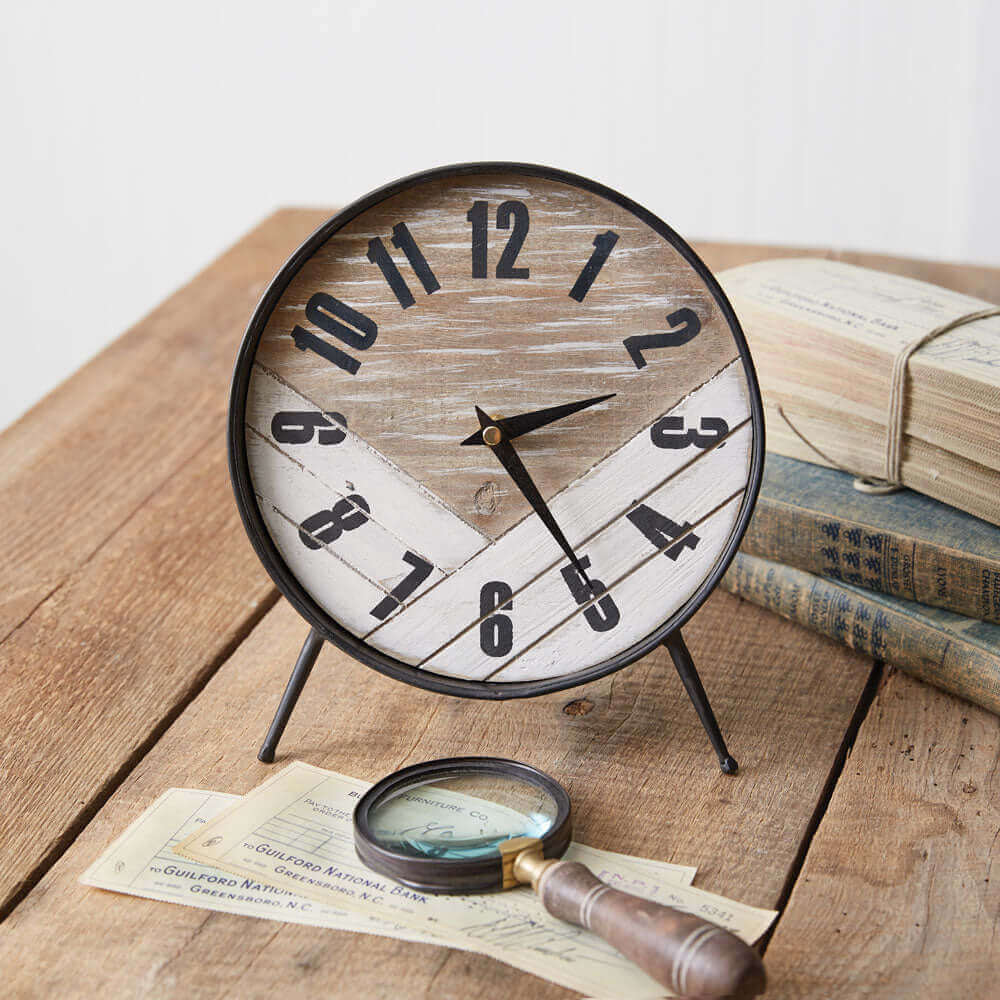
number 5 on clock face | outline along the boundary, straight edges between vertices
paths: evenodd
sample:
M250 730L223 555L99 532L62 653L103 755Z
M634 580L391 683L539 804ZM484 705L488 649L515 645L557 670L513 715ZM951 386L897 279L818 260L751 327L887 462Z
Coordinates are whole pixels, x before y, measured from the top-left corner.
M682 623L721 573L740 540L756 490L763 448L759 398L743 336L719 288L688 247L653 215L605 188L560 172L516 165L480 165L432 171L375 193L331 221L292 258L259 306L239 358L233 398L233 474L244 520L268 570L315 628L371 665L424 686L465 693L524 694L574 683L628 663Z

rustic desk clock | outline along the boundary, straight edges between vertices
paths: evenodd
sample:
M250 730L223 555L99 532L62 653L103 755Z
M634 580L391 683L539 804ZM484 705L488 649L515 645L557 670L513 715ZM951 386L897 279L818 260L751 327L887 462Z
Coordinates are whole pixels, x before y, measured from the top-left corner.
M279 588L312 627L259 756L269 761L324 640L332 642L365 664L399 680L451 695L497 699L539 695L594 680L666 644L725 772L736 771L679 629L713 589L735 552L756 500L763 458L763 413L751 358L737 319L714 277L686 243L657 217L620 194L582 177L540 166L502 162L453 165L411 176L373 192L330 219L295 252L273 281L253 315L238 356L230 395L229 463L240 513L255 550Z

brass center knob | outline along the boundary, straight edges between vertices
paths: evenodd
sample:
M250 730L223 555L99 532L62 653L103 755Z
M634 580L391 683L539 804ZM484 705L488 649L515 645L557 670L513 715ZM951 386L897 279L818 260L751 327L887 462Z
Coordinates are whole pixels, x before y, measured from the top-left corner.
M483 429L482 436L484 443L490 446L494 446L500 443L502 436L501 429L493 424Z

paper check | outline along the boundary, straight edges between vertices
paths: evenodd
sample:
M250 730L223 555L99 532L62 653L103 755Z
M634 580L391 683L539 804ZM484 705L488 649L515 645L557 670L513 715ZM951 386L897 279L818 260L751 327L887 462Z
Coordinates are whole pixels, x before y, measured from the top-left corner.
M420 942L443 943L437 938L372 916L349 912L291 891L178 857L171 849L180 840L197 832L209 821L240 800L239 796L201 790L172 788L159 797L79 878L82 883L103 889L216 911L358 932L373 933Z
M200 790L175 788L167 791L120 835L80 878L82 883L103 889L215 911L356 932L371 933L405 940L468 949L478 946L384 920L375 914L348 911L284 888L274 886L255 877L242 876L178 856L172 849L177 843L201 831L207 823L241 800L239 796ZM695 870L594 850L587 854L592 865L603 858L605 877L621 884L627 877L632 891L654 890L663 882L662 867L667 876L689 883ZM633 869L625 874L622 863L634 862ZM511 924L508 929L513 936L524 932ZM502 960L515 964L508 955L493 955Z
M377 915L382 921L433 934L450 945L474 949L591 996L613 996L633 1000L665 996L662 988L597 936L548 915L532 891L524 887L505 892L471 896L437 896L413 891L364 867L354 852L352 818L354 806L369 786L366 782L295 762L177 845L175 851L186 857L260 882L271 884L355 913ZM704 916L753 943L773 921L776 912L757 909L690 887L693 869L596 850L572 843L565 857L585 863L597 876L615 887Z

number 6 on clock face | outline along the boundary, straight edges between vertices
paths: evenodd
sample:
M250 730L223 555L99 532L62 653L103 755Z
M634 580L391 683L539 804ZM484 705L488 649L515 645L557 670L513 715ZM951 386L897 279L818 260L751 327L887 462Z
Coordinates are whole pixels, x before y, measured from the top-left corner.
M409 682L452 693L497 697L523 696L568 686L624 666L658 644L697 608L732 558L753 507L763 454L761 403L743 334L719 286L690 248L657 217L609 189L567 173L520 164L469 164L429 171L378 190L331 219L294 254L269 288L251 321L238 359L230 408L231 471L242 516L255 548L279 587L318 632L371 666Z

